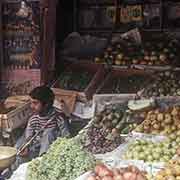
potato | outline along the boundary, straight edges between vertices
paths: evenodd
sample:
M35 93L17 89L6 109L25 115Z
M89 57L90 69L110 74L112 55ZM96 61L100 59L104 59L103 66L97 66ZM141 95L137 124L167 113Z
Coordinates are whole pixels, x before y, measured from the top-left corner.
M173 107L173 110L171 111L171 115L176 116L178 115L178 111L177 107Z
M159 113L157 116L157 120L159 121L163 121L164 117L163 113Z
M166 123L171 123L172 121L172 119L171 114L167 113L165 115L165 119L164 120L168 122Z
M150 119L151 121L156 120L156 114L151 114Z
M165 177L161 175L157 175L156 178L156 180L163 180L164 178Z
M157 123L153 125L153 127L155 130L159 130L161 127L162 126L158 123Z

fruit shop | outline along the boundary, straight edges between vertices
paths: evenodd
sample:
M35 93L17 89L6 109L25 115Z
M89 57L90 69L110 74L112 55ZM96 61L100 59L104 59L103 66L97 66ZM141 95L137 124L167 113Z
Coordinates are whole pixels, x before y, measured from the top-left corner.
M179 11L180 5L178 1L149 0L145 2L141 0L100 0L96 1L88 0L74 0L70 2L63 0L57 2L50 0L3 0L0 4L0 37L2 41L0 45L0 86L1 92L0 96L2 100L0 106L0 144L13 146L26 125L31 113L27 94L35 87L41 84L46 84L53 90L56 96L56 103L63 99L69 109L70 126L73 134L71 138L59 138L54 141L46 154L20 166L12 175L10 180L94 180L180 180L180 56L179 52L180 44L180 37Z

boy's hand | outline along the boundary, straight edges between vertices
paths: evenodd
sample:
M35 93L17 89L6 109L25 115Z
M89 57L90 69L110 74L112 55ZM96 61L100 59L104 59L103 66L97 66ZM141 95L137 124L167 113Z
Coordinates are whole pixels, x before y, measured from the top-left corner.
M24 157L28 156L29 152L28 148L25 148L19 155L19 156Z

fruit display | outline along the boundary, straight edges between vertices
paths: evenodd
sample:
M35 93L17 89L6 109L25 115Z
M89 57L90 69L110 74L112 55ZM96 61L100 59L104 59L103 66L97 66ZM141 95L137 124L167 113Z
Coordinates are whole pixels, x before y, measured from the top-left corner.
M179 136L180 130L180 108L179 106L175 106L173 107L169 107L168 109L164 110L158 109L152 110L148 112L146 117L142 124L138 126L135 130L135 131L145 133L158 134L165 135L169 135L176 132L176 130Z
M86 133L85 137L83 141L84 147L89 151L95 154L100 153L104 153L109 152L113 150L117 147L123 142L123 138L119 135L123 134L127 134L131 131L136 127L138 123L140 123L142 119L138 117L135 118L139 120L137 122L131 119L133 115L129 112L125 110L126 107L122 105L117 105L115 106L111 105L106 107L100 112L96 113L95 117L93 118L91 126L88 129Z
M82 91L87 87L91 80L93 76L93 74L90 74L90 73L86 71L82 72L83 71L79 72L67 71L63 73L62 73L59 80L59 87L67 90L71 90Z
M180 180L180 159L174 159L176 160L171 160L165 168L159 172L158 173L155 177L155 180Z
M75 179L84 173L88 171L93 169L95 166L95 161L93 156L85 151L83 149L81 145L77 139L58 138L51 146L47 153L43 155L41 160L36 159L31 161L28 167L28 174L27 180L47 180L45 179L57 180L61 179L66 180L73 180Z
M130 166L123 168L115 168L111 169L106 166L103 164L99 164L98 166L97 164L94 170L93 174L88 177L87 180L147 180L146 175L146 173L141 171L136 167L134 166Z
M163 96L180 96L180 85L179 74L178 72L174 72L166 71L164 72L158 73L154 81L146 88L142 94L142 96L147 97L158 96L162 97Z
M174 147L169 140L167 140L160 142L154 142L146 140L136 140L133 142L129 144L128 149L123 156L124 159L129 159L142 160L146 162L168 162L176 153L177 147Z
M97 63L107 63L115 65L133 65L131 64L140 65L163 65L176 64L178 59L178 50L179 46L178 44L178 40L174 39L169 39L163 38L162 40L158 40L150 41L146 40L141 46L135 44L131 39L127 38L126 40L121 41L116 44L109 45L102 56L100 57L95 57L94 61Z

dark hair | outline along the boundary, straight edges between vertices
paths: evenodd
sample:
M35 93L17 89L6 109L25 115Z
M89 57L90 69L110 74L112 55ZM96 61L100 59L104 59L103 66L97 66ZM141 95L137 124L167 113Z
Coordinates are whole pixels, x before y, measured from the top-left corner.
M29 93L31 94L29 94L31 98L39 100L43 105L46 104L49 106L52 106L54 102L55 96L53 92L49 87L45 86L40 86L35 88Z

